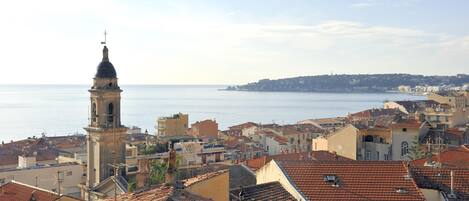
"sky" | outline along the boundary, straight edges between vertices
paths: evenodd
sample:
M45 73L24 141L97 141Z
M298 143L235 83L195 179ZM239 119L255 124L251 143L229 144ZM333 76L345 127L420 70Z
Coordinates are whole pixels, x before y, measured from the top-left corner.
M422 0L275 0L192 0L188 1L170 0L163 1L155 0L142 1L86 0L75 1L61 0L0 1L0 84L90 84L101 58L103 32L107 29L110 60L115 65L120 84L242 84L266 78L275 79L289 77L325 74L392 73L405 73L431 75L452 75L460 73L469 73L469 1L463 0L444 1Z

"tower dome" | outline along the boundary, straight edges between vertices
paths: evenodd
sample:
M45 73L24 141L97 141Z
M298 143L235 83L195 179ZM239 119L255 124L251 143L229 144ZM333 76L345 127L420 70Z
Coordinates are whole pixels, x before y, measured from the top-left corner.
M116 78L116 71L113 65L109 60L108 53L108 48L105 46L104 45L103 52L103 58L97 68L97 72L95 76L97 78Z

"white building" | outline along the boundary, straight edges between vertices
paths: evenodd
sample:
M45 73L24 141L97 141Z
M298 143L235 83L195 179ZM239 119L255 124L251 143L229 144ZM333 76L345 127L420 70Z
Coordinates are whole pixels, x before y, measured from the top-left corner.
M19 156L18 161L18 168L12 168L0 169L0 183L3 184L13 180L44 189L69 195L80 195L80 191L79 184L84 181L83 172L83 166L80 164L72 162L68 163L51 164L41 165L36 163L36 158L34 157Z
M211 163L224 161L224 157L225 149L222 145L215 145L202 142L180 142L174 144L174 148L178 156L181 156L181 166L199 165Z

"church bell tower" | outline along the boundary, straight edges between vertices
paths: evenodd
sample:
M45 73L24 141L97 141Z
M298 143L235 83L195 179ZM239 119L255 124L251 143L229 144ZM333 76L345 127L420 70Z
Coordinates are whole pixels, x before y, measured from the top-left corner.
M121 94L122 91L119 86L115 68L109 60L109 49L104 45L103 52L103 57L101 62L97 68L97 72L94 78L92 87L88 90L90 93L90 108L89 125L84 129L88 132L87 141L87 150L88 154L87 169L87 178L86 185L91 189L107 178L116 174L112 165L121 164L125 164L125 142L127 134L127 128L121 124L120 106ZM120 170L119 175L125 174L125 170Z

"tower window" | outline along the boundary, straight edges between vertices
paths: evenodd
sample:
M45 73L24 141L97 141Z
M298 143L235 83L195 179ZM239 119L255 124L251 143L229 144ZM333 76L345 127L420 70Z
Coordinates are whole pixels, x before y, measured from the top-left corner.
M401 144L401 156L404 156L408 154L409 150L407 149L409 149L408 145L409 146L407 142L405 141L404 140Z
M96 107L96 103L93 102L92 105L92 110L91 108L92 112L91 110L92 117L92 121L95 122L96 120L97 112Z
M114 108L112 103L111 102L108 106L108 122L111 123L113 122L113 113L114 115L113 108Z

